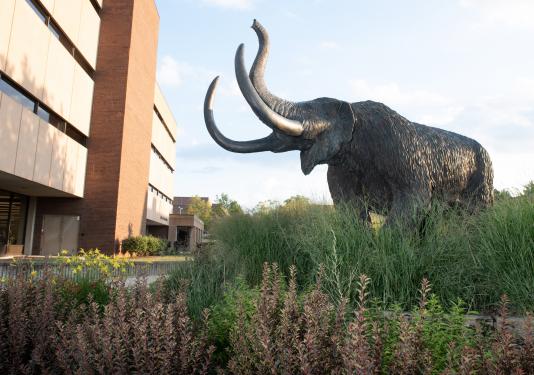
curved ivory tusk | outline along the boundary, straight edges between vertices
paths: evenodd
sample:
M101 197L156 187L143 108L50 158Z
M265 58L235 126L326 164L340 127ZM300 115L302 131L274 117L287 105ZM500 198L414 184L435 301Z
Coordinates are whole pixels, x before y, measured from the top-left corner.
M234 141L224 136L219 130L216 125L213 114L213 103L214 93L219 79L218 75L211 83L206 94L204 105L204 117L206 126L209 133L216 143L228 151L239 153L249 153L267 151L271 151L273 148L273 141L271 136L265 137L257 140L249 141Z
M251 27L256 33L258 40L258 50L254 61L249 73L249 76L252 83L258 94L265 103L272 109L280 113L279 108L289 108L294 107L295 103L285 99L280 98L269 91L265 82L264 77L270 46L269 37L267 31L255 18Z
M303 131L303 125L298 121L288 119L273 111L260 97L251 82L244 65L244 46L242 43L236 51L235 64L236 77L241 91L246 100L254 112L260 120L273 129L276 129L287 135L296 136L300 136Z

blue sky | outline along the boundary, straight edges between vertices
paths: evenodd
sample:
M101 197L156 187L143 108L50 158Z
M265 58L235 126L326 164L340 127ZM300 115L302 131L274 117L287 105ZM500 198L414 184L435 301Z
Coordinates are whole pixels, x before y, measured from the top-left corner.
M158 63L158 80L179 124L175 196L201 195L213 198L224 191L249 208L264 200L283 200L295 194L302 194L318 200L330 200L326 178L326 166L319 166L308 176L302 175L298 151L282 154L265 153L242 155L227 152L215 144L205 129L202 108L206 88L215 75L221 75L221 82L215 100L215 116L221 130L231 139L246 140L265 136L271 131L255 118L242 97L235 81L233 62L236 47L244 42L247 67L252 64L257 48L256 36L250 27L255 17L270 31L271 51L266 73L266 81L271 91L294 102L327 96L349 101L378 100L411 120L457 132L475 138L490 152L494 166L496 187L518 189L534 177L534 0L446 0L382 1L300 0L290 1L268 0L156 0L161 19Z

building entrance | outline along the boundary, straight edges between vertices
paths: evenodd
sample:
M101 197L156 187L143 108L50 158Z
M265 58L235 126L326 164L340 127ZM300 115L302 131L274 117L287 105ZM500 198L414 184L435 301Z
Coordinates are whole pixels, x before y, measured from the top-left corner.
M28 197L26 196L6 191L0 189L0 256L11 255L22 255L24 248L25 227L26 221L28 202Z

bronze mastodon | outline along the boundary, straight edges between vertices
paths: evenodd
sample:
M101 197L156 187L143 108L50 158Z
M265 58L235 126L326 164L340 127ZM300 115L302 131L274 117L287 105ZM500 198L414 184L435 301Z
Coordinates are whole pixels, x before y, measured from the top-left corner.
M493 201L493 173L490 158L485 149L473 139L448 131L411 122L383 104L371 101L351 103L331 98L321 98L304 102L289 102L270 93L263 80L269 46L268 33L256 19L252 26L259 38L259 49L249 75L244 65L242 43L237 50L235 60L236 75L241 92L258 118L274 131L265 138L249 141L236 141L228 139L218 130L213 117L212 104L218 77L213 80L206 95L204 106L205 123L212 138L222 147L232 152L247 153L266 151L277 152L300 150L301 169L307 176L317 164L328 164L328 184L334 202L364 203L375 211L388 213L388 222L413 212L413 207L425 207L434 199L475 208L490 205Z

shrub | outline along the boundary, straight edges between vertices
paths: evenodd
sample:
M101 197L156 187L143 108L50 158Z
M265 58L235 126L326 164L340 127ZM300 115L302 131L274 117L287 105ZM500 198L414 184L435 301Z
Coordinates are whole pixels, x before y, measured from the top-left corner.
M93 249L86 251L82 249L76 254L70 256L68 251L63 250L57 260L61 264L65 265L74 275L81 276L87 276L101 278L107 278L118 273L125 273L128 268L132 266L131 262L125 259L106 255L101 253L99 249Z
M149 255L160 255L165 252L168 246L168 241L154 236L146 236L147 246L147 251Z
M62 304L61 289L65 280L46 269L40 276L29 276L23 272L0 283L0 373L53 374L158 373L191 374L222 373L320 374L325 373L348 374L473 374L531 374L534 370L534 341L531 316L527 315L523 339L517 340L509 325L507 296L501 298L497 327L485 335L465 325L464 309L458 304L454 310L445 310L431 293L430 283L424 279L419 290L417 305L409 316L399 312L387 313L368 299L372 280L361 274L355 281L356 306L351 313L344 297L337 304L325 291L324 278L325 270L321 268L310 290L298 293L296 268L292 266L286 283L277 265L264 264L260 289L252 289L241 282L226 290L224 301L209 314L206 309L196 323L191 319L187 307L187 283L183 282L171 297L162 293L161 282L152 290L142 278L128 289L123 282L114 283L108 304L102 309L91 299L77 306ZM223 355L214 356L215 345L222 336L228 346L220 351Z
M130 373L158 374L163 373L186 374L204 374L212 368L211 359L213 347L209 345L207 333L207 312L202 323L195 328L187 313L185 290L177 291L172 300L164 300L162 292L151 293L144 279L129 288L120 282L112 285L113 291L107 305L103 309L89 297L79 305L63 304L63 293L69 289L64 287L69 280L55 276L48 269L40 278L29 278L22 272L15 278L10 278L0 285L0 374L38 374L42 373L65 374L81 373L85 374Z
M124 239L122 242L122 252L128 252L131 254L135 253L142 256L147 254L147 242L144 236L135 236Z
M168 245L168 241L152 236L133 236L135 237L130 237L122 241L122 250L131 254L135 253L141 256L148 256L157 255L165 251Z
M228 355L227 350L230 345L230 334L237 325L237 320L240 315L244 315L245 319L249 321L255 310L255 302L259 295L259 289L248 287L242 279L238 278L233 284L228 286L225 290L222 300L212 306L208 328L209 335L215 346L215 359L219 362L226 363L228 359Z
M111 288L110 284L112 280L121 278L126 272L128 268L132 266L132 262L122 258L116 258L103 254L97 249L93 249L86 251L82 249L76 254L69 256L66 250L62 251L58 259L60 274L63 267L66 267L70 272L71 277L63 279L60 290L64 304L68 305L79 306L90 302L94 302L101 308L109 303L110 298Z

